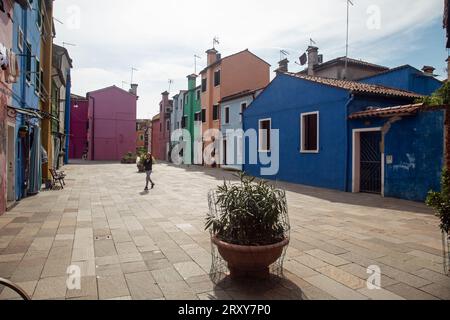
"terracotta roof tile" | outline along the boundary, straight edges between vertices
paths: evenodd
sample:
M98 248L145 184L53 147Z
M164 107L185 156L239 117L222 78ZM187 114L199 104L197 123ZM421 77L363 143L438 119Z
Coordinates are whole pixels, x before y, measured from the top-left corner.
M284 74L309 81L315 82L321 84L339 88L351 91L353 93L368 94L372 94L386 96L391 97L410 98L414 99L423 97L423 96L409 91L401 90L383 86L363 83L352 81L334 79L312 76L295 74L293 73L284 73Z
M354 113L349 116L350 121L351 120L378 117L383 117L400 115L413 114L417 113L420 109L424 109L425 107L423 103L413 104L398 106L383 108L376 108L370 107L364 111Z

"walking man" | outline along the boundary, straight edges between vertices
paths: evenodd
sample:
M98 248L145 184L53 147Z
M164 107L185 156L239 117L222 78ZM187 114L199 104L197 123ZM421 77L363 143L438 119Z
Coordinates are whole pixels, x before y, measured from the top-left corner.
M151 184L151 188L153 189L155 185L152 180L151 178L153 162L153 158L151 153L149 152L146 157L146 158L144 162L144 166L146 173L146 184L145 191L148 191L149 181Z

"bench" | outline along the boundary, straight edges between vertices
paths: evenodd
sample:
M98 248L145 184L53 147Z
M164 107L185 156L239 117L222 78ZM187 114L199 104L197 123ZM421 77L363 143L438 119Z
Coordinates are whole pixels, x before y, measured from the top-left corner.
M53 179L53 188L58 182L63 190L64 189L65 183L65 178L66 176L64 172L57 172L55 168L49 169L49 170Z

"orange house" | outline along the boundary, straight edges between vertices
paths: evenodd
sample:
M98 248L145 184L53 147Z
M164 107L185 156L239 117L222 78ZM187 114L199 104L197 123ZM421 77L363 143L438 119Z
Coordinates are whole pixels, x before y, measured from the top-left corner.
M220 102L222 98L247 90L251 91L265 87L270 83L270 64L258 57L247 49L232 55L222 58L216 49L207 50L207 67L200 72L201 78L201 103L202 109L203 133L210 129L220 129Z

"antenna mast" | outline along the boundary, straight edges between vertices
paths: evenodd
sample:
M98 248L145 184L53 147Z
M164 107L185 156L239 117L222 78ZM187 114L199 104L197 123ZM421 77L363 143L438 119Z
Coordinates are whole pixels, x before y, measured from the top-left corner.
M130 84L133 84L133 81L134 71L139 71L139 70L133 67L131 69L131 80Z
M195 70L195 74L197 74L197 59L201 59L201 57L195 54L194 57Z
M169 85L169 89L168 91L170 94L171 86L172 85L174 81L171 79L168 80Z
M348 61L349 45L349 23L350 7L350 3L353 7L354 6L353 2L351 0L347 0L347 20L346 39L346 50L345 63L344 80L348 79L347 78Z

